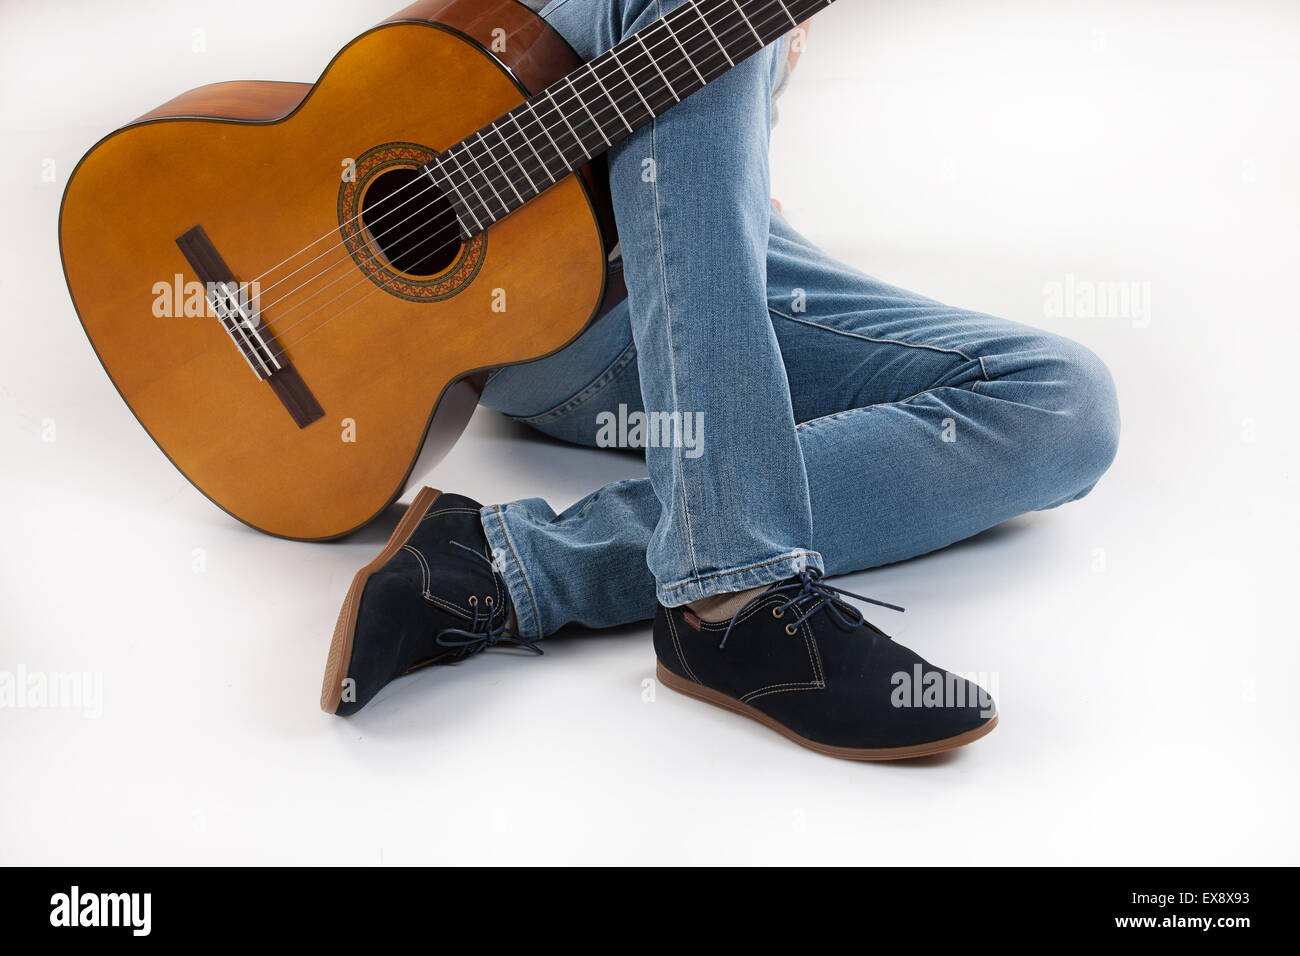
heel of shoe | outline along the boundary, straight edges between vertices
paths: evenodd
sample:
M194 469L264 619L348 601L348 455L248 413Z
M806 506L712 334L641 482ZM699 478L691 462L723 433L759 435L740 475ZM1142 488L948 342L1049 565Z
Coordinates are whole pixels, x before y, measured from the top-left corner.
M351 657L358 610L362 593L370 576L390 560L409 539L432 506L442 494L438 489L423 487L417 494L399 522L383 550L354 576L340 611L332 637L327 659L320 701L321 710L330 714L337 713L342 701L343 687Z

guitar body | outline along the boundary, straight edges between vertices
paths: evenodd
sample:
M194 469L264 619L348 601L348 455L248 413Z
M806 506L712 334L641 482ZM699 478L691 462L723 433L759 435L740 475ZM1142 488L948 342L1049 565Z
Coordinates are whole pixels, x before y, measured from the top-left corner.
M338 54L315 84L226 82L187 93L106 137L83 158L67 185L59 223L66 279L85 331L121 396L169 459L207 497L239 520L271 535L321 540L347 534L377 517L401 492L431 429L453 435L464 427L486 370L545 356L565 346L620 295L607 275L607 254L613 242L602 178L589 168L566 177L479 235L416 262L415 253L381 245L382 227L357 228L368 203L415 177L420 162L464 138L581 63L558 35L515 0L424 0L356 39ZM215 270L241 284L259 279L262 330L285 368L275 376L260 375L213 310L189 291Z

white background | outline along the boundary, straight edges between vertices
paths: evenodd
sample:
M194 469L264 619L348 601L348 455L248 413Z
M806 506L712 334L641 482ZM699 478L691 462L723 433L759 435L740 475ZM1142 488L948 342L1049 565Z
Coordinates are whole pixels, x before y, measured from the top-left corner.
M263 538L219 512L171 468L117 397L79 328L59 268L55 218L67 173L96 138L187 88L228 78L314 79L340 45L398 7L398 0L0 3L0 123L6 204L0 239L0 536L0 671L86 671L103 674L103 717L56 709L0 708L0 863L824 862L900 864L1297 862L1296 428L1293 407L1300 151L1300 5L1282 0L842 1L818 19L774 138L774 189L797 228L870 273L938 298L1057 330L1085 342L1111 364L1123 402L1124 434L1117 463L1088 500L1053 512L1026 516L945 552L840 582L909 608L880 622L925 656L955 670L995 674L1002 724L989 738L950 756L889 766L840 762L803 751L755 724L662 690L644 700L654 663L647 626L551 639L542 658L490 654L399 681L354 720L325 717L316 703L332 625L351 574L380 548L399 512L341 544L310 545ZM557 446L483 411L450 459L424 481L493 502L541 494L561 509L601 483L641 472L634 457ZM1044 288L1066 279L1150 283L1152 320L1048 318ZM206 52L192 51L193 30L205 30Z

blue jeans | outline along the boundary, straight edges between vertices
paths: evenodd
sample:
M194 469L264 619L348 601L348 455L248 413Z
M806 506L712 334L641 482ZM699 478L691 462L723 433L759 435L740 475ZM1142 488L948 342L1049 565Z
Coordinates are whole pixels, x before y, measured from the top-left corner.
M657 607L773 583L811 566L834 576L934 551L1029 510L1053 507L1085 495L1113 460L1120 428L1114 385L1101 360L1071 340L990 316L956 309L878 281L829 257L792 228L769 204L767 157L771 91L784 51L779 43L754 56L620 144L610 153L610 178L630 297L555 356L493 374L481 402L557 438L592 447L611 435L610 420L651 412L702 425L645 448L648 478L612 483L558 515L540 498L485 507L482 522L511 594L521 634L542 638L571 623L601 628L650 618ZM678 4L678 0L556 0L542 13L584 58L593 57Z

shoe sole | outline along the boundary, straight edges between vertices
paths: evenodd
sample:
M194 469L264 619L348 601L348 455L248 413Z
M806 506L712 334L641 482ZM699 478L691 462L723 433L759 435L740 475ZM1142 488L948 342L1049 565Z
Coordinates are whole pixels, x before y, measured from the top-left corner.
M998 718L996 714L987 722L969 731L947 738L909 746L889 748L849 748L823 744L800 735L752 706L700 684L675 674L656 661L657 679L665 686L681 694L750 718L777 732L788 739L812 751L841 759L861 761L882 761L924 757L948 751L971 743L990 733L997 726Z
M335 627L327 659L320 701L321 709L330 714L336 713L342 700L343 685L351 657L361 597L370 576L389 562L409 540L422 520L441 495L440 491L426 486L418 492L384 548L375 559L356 573L349 588Z

